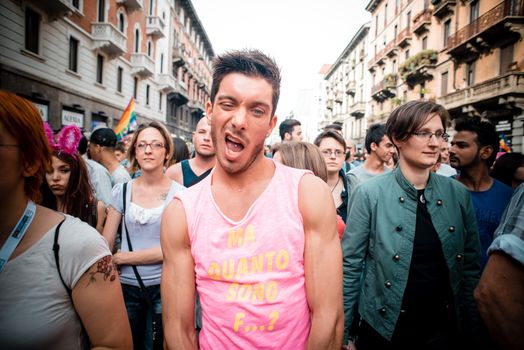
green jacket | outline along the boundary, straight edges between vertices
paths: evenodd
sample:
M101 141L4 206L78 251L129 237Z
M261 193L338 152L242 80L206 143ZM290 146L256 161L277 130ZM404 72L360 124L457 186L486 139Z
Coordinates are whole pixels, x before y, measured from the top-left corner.
M393 171L362 183L356 188L350 199L346 230L343 237L343 282L345 321L345 342L347 341L350 327L356 314L356 305L361 316L379 333L387 340L391 340L398 318L408 277L413 248L416 223L417 203L417 191L405 178L399 168ZM454 302L459 323L465 326L464 332L476 332L479 318L473 296L473 292L478 282L480 273L480 246L474 210L469 192L458 181L431 173L424 195L432 221L441 241L444 255L449 270L450 284L455 298Z

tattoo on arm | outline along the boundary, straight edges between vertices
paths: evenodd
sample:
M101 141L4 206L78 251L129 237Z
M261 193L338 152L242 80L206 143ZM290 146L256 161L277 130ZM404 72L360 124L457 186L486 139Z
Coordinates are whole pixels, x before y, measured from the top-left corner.
M112 283L116 278L116 268L112 260L112 256L107 256L97 261L97 269L93 272L89 272L90 277L88 283L86 287L90 284L96 282L96 278L94 277L98 274L101 274L104 281L108 280Z

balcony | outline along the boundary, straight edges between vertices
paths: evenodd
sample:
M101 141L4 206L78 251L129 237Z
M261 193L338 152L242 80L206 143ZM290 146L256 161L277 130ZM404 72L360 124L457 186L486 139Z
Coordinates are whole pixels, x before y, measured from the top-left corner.
M184 51L184 47L183 44L173 45L172 55L173 57L173 64L175 67L179 67L184 65L185 64L187 59L186 59Z
M391 57L396 56L397 53L396 42L395 38L389 42L384 49L384 52L386 56Z
M333 98L329 98L326 102L326 108L330 110L333 110L334 104L334 100Z
M339 91L336 92L335 97L335 102L341 104L343 103L343 92L339 90Z
M432 0L432 4L434 5L433 12L433 16L434 16L440 20L441 20L448 15L453 13L454 9L455 6L457 1L455 0Z
M477 57L480 53L488 51L494 48L517 42L521 38L522 26L524 19L524 7L520 5L518 0L505 0L485 13L474 21L459 30L448 38L447 45L447 53L460 62Z
M411 31L410 27L408 27L404 29L397 35L397 46L401 48L404 48L410 45L411 39L412 38Z
M174 91L176 87L176 80L171 74L167 74L163 73L164 74L159 74L157 78L157 81L159 85L159 90L165 93L169 93Z
M356 82L353 80L348 80L346 83L345 87L346 89L346 94L353 96L355 96L356 90Z
M437 51L431 50L424 50L407 59L399 68L399 73L411 89L416 85L431 79L433 78L433 72L438 59L438 55Z
M355 102L350 108L350 115L358 119L358 118L362 118L365 114L365 103L361 101L357 101L359 102Z
M524 72L511 72L506 74L445 95L438 99L438 103L441 103L455 117L467 116L472 110L479 114L483 114L502 117L506 114L511 114L515 112L517 102L524 97Z
M147 16L146 19L146 33L157 38L161 38L165 36L164 31L164 23L162 19L158 16Z
M155 70L155 63L150 57L143 53L133 53L131 56L131 66L132 64L131 74L138 76L141 78L145 78L149 77L153 75Z
M69 13L75 11L75 9L72 5L70 0L41 0L37 1L35 0L29 1L37 6L41 10L46 13L50 21L52 21L64 17Z
M128 10L132 11L140 9L144 8L143 7L142 0L116 0L117 4L124 5Z
M382 102L388 99L396 96L396 92L397 74L389 74L385 76L383 80L377 84L372 88L372 96L371 96L374 100L378 102Z
M431 23L431 12L429 9L425 9L419 13L414 17L412 31L418 36L419 36L429 31L429 30Z
M112 58L122 55L126 50L126 36L110 23L106 22L97 22L93 23L92 22L91 33L94 43L94 49L100 50Z

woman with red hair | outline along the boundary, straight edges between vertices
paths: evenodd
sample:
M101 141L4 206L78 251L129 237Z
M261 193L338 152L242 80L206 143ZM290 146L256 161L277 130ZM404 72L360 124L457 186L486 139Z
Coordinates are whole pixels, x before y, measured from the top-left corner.
M2 180L0 186L0 278L0 349L85 349L91 347L113 349L131 349L131 335L118 278L107 243L93 228L77 219L35 204L41 199L39 190L51 158L51 150L46 140L42 121L37 110L29 101L10 93L0 91L0 163L2 167Z

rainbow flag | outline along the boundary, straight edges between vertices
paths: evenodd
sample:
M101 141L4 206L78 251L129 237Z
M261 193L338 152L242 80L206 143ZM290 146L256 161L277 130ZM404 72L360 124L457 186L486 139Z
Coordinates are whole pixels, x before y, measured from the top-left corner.
M503 134L501 134L499 139L499 143L500 151L503 151L507 153L511 153L512 152L511 148L508 143L508 141L505 135Z
M126 136L128 132L137 128L136 114L134 110L135 106L135 101L133 96L129 102L120 119L117 125L114 129L115 134L117 135L117 139L120 140L125 136Z

